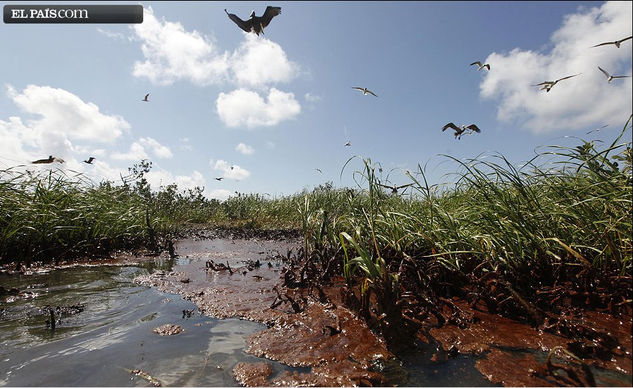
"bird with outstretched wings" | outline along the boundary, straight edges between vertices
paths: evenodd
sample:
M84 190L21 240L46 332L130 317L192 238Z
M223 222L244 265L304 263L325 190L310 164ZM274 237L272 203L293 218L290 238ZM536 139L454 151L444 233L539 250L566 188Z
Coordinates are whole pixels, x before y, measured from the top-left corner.
M397 186L396 185L390 186L379 183L377 184L380 186L391 190L392 194L397 194L399 189L405 189L413 185L413 183Z
M453 122L450 122L443 126L442 131L444 131L449 128L453 129L455 131L454 136L456 138L460 139L463 134L468 133L477 132L475 133L480 133L481 131L475 124L471 124L467 126L466 125L462 125L461 127L456 126Z
M610 42L606 42L602 43L592 46L592 47L596 47L613 44L614 45L618 48L620 47L621 43L623 43L623 42L633 38L633 36L631 36L618 40Z
M256 16L254 11L252 11L248 20L243 20L236 15L229 13L225 8L225 11L230 19L239 27L246 32L255 32L258 36L261 32L263 35L264 28L267 27L273 18L281 13L281 7L267 6L265 11L262 16Z

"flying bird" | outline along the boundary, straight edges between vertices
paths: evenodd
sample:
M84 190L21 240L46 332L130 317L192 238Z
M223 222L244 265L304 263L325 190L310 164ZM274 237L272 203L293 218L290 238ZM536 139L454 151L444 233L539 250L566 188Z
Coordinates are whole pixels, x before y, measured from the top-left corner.
M91 164L92 164L95 159L95 158L91 156L88 160L84 160L84 163Z
M149 102L148 98L150 94L148 94L150 93L146 94L144 98L143 97L142 101L147 102Z
M475 65L479 66L478 67L478 71L485 67L489 72L490 68L490 65L488 64L483 64L479 61L476 61L472 63L471 62L470 66Z
M48 159L40 159L32 162L32 164L49 164L55 162L53 161L57 161L60 163L64 163L64 160L60 158L56 158L51 155L50 155Z
M405 189L413 185L413 183L403 185L399 186L394 185L392 186L385 185L380 183L377 184L380 186L386 188L391 189L391 190L393 194L397 194L399 189Z
M351 142L349 141L348 141L343 145L347 147L351 146Z
M546 92L549 92L553 86L557 84L560 81L574 77L581 74L581 73L573 75L572 75L561 78L554 81L545 81L538 84L532 85L533 86L542 86L540 90L546 90Z
M215 179L218 181L223 181L221 180L225 178L222 177L216 177Z
M607 78L608 83L612 83L610 82L614 79L623 78L627 78L631 76L615 76L611 75L606 71L598 66L598 68Z
M225 11L230 19L239 27L246 32L253 32L258 35L264 32L264 28L267 27L273 18L281 13L281 7L267 6L265 11L263 15L259 17L255 15L255 11L252 11L250 15L250 19L244 21L234 14L229 14L225 8Z
M594 46L591 48L600 46L613 44L618 48L620 47L621 43L625 41L633 38L633 36L629 36L629 37L619 40L611 42L606 42L598 44Z
M462 127L457 127L454 123L450 122L443 126L442 131L444 131L449 128L453 129L455 131L454 136L455 138L460 139L463 134L475 132L480 133L481 131L475 124L471 124L467 126L465 125L460 126Z
M314 169L320 173L322 173L322 171L318 168Z
M356 89L362 92L364 96L365 95L370 94L376 97L378 96L373 92L370 90L366 88L360 87L353 87L351 88Z

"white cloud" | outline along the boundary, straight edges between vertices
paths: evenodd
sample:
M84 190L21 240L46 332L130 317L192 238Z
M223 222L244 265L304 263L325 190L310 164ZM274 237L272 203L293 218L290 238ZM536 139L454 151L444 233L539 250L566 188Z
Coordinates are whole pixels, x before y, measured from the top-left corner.
M209 165L213 166L214 170L222 172L222 177L229 179L240 180L248 178L250 175L249 171L237 165L232 165L227 162L223 160L218 160L214 163L212 159Z
M153 189L157 189L162 186L167 186L174 183L177 184L179 190L193 189L196 187L204 187L206 182L202 174L194 169L191 175L174 175L166 170L162 169L160 170L152 170L146 174L146 179Z
M132 27L141 43L141 49L144 56L144 62L134 62L133 76L148 78L153 83L167 85L182 79L201 85L219 84L228 81L238 84L257 87L276 82L288 82L298 74L299 66L289 60L280 45L265 38L251 33L244 33L244 40L236 50L231 54L218 48L214 38L195 31L188 32L181 23L157 19L151 7L146 7L143 22Z
M85 144L79 145L73 142L103 143L112 142L131 126L120 116L103 114L97 105L85 102L75 95L65 90L44 86L29 85L20 93L8 84L7 95L22 111L35 117L26 119L16 116L9 117L8 121L0 120L0 155L9 162L16 164L25 163L52 155L70 162L73 154L80 154L79 158L84 158L86 150L92 148Z
M181 79L186 79L195 84L207 85L224 81L227 75L228 67L228 53L219 53L212 39L195 31L188 33L180 23L157 19L154 15L151 7L145 7L144 12L144 18L143 23L137 24L132 27L142 43L141 49L145 58L145 62L134 62L133 76L148 78L153 83L167 85Z
M221 92L216 101L217 111L222 121L229 127L234 127L245 126L249 128L260 126L273 126L282 121L290 119L299 114L301 110L301 106L295 99L293 93L285 93L275 88L271 88L266 101L255 92L243 89L238 89L226 94Z
M97 27L97 31L102 34L111 39L124 40L129 40L132 38L128 37L127 37L123 34L119 32L115 32Z
M216 199L222 201L223 201L229 198L232 194L232 192L228 190L224 189L213 189L215 190L210 190L205 193L208 198Z
M161 144L154 139L150 137L140 138L139 140L142 145L151 149L152 153L159 158L171 158L173 155L169 148Z
M235 148L235 150L245 155L250 155L254 153L254 151L253 147L250 146L243 143L239 143Z
M122 153L118 152L111 154L111 158L117 160L125 160L136 161L150 158L146 152L144 147L138 142L131 143L130 150L126 153Z
M497 118L503 121L509 121L521 124L535 132L541 132L606 124L622 125L630 115L633 102L631 78L617 80L607 83L606 77L597 69L598 65L612 74L631 75L631 44L629 40L618 50L614 45L591 48L597 44L630 36L633 30L631 16L632 2L608 2L597 8L593 8L566 16L561 27L551 35L552 50L546 54L516 48L508 53L491 53L486 60L491 66L480 86L481 97L499 100ZM579 72L579 76L559 82L548 93L532 85L545 81L552 81Z
M240 47L234 51L231 57L231 69L236 81L239 85L260 86L271 83L280 82L287 82L294 78L298 72L298 65L288 60L286 55L280 45L261 36L257 36L251 33L244 33L245 41L241 43Z

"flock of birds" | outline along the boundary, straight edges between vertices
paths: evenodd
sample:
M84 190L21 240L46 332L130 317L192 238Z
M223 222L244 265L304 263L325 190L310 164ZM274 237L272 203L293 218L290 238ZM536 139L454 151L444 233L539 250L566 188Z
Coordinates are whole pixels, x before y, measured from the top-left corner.
M256 16L255 11L252 11L248 20L243 20L236 15L224 10L230 19L240 28L248 33L252 32L259 36L260 33L264 35L264 30L270 23L274 17L281 14L281 7L271 6L267 6L262 16ZM454 138L458 140L461 139L462 135L482 132L475 124L457 126L452 121L442 127L442 132L450 128L454 131ZM582 73L567 76L551 81L545 81L531 86L540 86L540 90L544 90L548 93L558 82L575 77ZM633 35L622 39L608 42L599 43L591 48L609 45L614 45L619 49L622 43L633 38ZM41 159L31 162L34 164L49 164L55 162L65 163L63 159L54 157L51 155L46 159ZM611 75L605 70L598 66L598 69L606 76L609 83L615 79L626 78L631 76L617 75ZM484 69L491 70L490 64L474 61L469 66L477 66L478 71ZM364 95L370 95L378 97L374 92L365 87L353 86L352 88L358 90ZM395 193L400 189L410 186L411 185L393 186L380 185L391 190ZM84 163L91 164L96 159L91 156L88 160L84 160ZM150 93L147 93L141 101L148 102ZM343 145L350 148L351 142L348 141ZM221 181L224 177L217 177L216 180ZM315 170L321 172L320 168ZM231 169L235 168L231 165Z

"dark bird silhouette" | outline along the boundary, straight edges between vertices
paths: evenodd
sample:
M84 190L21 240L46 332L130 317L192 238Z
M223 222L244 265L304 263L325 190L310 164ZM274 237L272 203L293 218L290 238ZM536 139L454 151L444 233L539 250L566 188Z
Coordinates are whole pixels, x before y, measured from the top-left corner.
M606 71L598 66L598 68L607 78L608 83L612 83L610 82L614 79L625 78L631 77L629 76L615 76L611 75Z
M454 123L450 122L443 126L442 131L444 131L449 128L453 129L455 131L454 136L455 138L460 139L463 134L475 132L480 133L481 131L475 124L471 124L467 126L465 125L460 126L462 127L457 127Z
M581 73L573 75L572 75L561 78L554 81L545 81L538 84L532 85L533 86L542 86L540 90L546 90L546 92L549 92L554 85L563 80L564 80L580 75Z
M314 169L320 173L323 173L321 172L323 171L318 168Z
M91 164L92 164L95 159L95 158L91 156L88 160L84 160L84 163Z
M472 63L471 62L470 66L475 65L479 66L478 67L478 71L485 67L488 70L490 70L490 65L488 64L483 64L479 61L476 61Z
M51 155L46 159L40 159L32 162L32 164L49 164L54 162L55 161L59 162L60 163L64 163L64 160L60 158L56 158Z
M150 94L148 94L150 93L146 94L144 98L143 97L142 101L147 102L149 102L148 98Z
M241 19L235 14L228 13L225 8L225 11L230 19L239 27L246 32L253 32L257 34L264 33L264 28L267 27L273 18L281 13L281 7L267 6L265 11L263 15L259 17L255 15L255 11L252 11L250 15L250 19L245 21Z
M623 39L611 42L606 42L598 44L594 46L592 46L592 48L595 47L613 44L614 45L618 48L620 47L621 43L625 41L633 38L633 36L628 36L630 37L623 38Z
M368 89L363 87L353 87L351 88L356 89L362 92L364 96L365 95L370 94L376 97L378 96L375 93Z
M215 179L219 181L220 181L225 178L222 177L216 177Z
M351 142L349 141L348 141L343 145L347 147L351 146Z
M377 184L380 186L386 188L391 189L391 190L393 194L397 194L399 189L405 189L413 185L413 183L397 186L396 185L390 186L379 183Z

